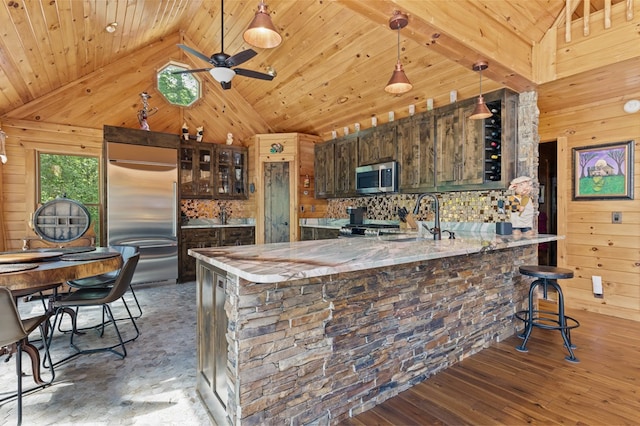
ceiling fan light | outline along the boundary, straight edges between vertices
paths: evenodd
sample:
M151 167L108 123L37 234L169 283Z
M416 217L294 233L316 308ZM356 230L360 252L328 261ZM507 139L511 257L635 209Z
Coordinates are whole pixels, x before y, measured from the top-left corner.
M393 72L392 76L389 81L385 89L386 92L394 94L398 94L405 93L412 89L412 85L408 79L403 69L403 67L400 61L398 61Z
M232 69L223 67L215 67L208 71L216 81L221 83L226 82L230 82L236 74Z
M253 20L243 35L243 39L250 45L261 48L273 48L278 46L282 42L282 38L276 29L267 10L267 6L264 2L260 2L258 9Z
M484 99L482 95L480 95L477 100L477 102L473 112L470 118L476 120L489 118L493 115L485 104Z

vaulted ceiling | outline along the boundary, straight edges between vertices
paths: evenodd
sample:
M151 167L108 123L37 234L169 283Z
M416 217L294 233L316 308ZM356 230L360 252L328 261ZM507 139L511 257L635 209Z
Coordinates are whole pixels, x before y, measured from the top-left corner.
M483 74L483 92L506 86L518 91L536 89L546 78L533 65L532 53L551 28L562 24L568 4L572 4L571 19L602 9L606 3L618 4L624 0L525 0L267 0L273 21L283 37L283 43L275 49L256 49L259 54L241 67L264 72L270 67L278 73L274 81L264 81L235 76L232 90L243 97L263 119L272 132L296 131L321 134L373 115L386 116L388 111L405 111L411 103L418 111L426 109L426 99L432 98L436 107L449 103L450 92L456 90L458 100L477 96L479 77L470 67L478 60L488 60L489 68ZM221 51L221 36L224 32L224 51L230 55L251 47L241 37L257 9L258 0L227 0L224 4L224 28L221 28L221 1L203 0L5 0L0 7L0 117L88 74L107 69L116 61L143 50L152 43L179 32L184 43L208 55ZM401 96L388 94L384 89L396 63L397 34L389 28L388 21L396 9L409 14L409 25L400 32L401 61L414 88ZM167 59L179 60L194 68L205 67L205 63L175 47L166 52ZM104 27L117 22L116 32L107 32ZM202 77L216 84L207 72ZM586 7L576 7L583 1L587 1Z

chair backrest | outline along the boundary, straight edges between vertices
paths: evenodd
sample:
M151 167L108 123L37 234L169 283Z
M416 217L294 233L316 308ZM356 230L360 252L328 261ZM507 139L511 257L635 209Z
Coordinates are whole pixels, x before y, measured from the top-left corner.
M121 253L123 264L132 256L137 253L139 249L138 246L132 245L112 245L108 247L116 250ZM104 274L101 276L116 278L121 270L116 270Z
M130 286L140 255L137 253L128 258L119 272L115 282L112 287L110 292L101 303L109 303L121 298Z
M139 249L138 246L132 245L112 245L108 247L116 250L120 252L123 259L123 263L127 261L130 257L137 253Z
M0 328L0 347L12 344L21 340L28 336L24 328L16 307L13 297L9 289L5 287L0 287L0 324L3 324Z

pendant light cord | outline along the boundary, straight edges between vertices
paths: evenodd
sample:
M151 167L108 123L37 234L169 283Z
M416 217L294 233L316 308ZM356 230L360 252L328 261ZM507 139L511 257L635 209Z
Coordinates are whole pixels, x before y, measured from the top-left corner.
M397 59L399 63L400 61L400 28L398 25L397 32Z

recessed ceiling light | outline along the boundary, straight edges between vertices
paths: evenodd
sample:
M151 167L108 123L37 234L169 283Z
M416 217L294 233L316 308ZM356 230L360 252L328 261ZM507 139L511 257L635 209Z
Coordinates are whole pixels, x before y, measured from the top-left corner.
M113 22L109 24L105 27L105 30L109 33L113 33L116 31L118 24L117 22Z
M624 107L624 111L628 113L635 113L639 111L640 111L640 100L630 100L625 103Z

